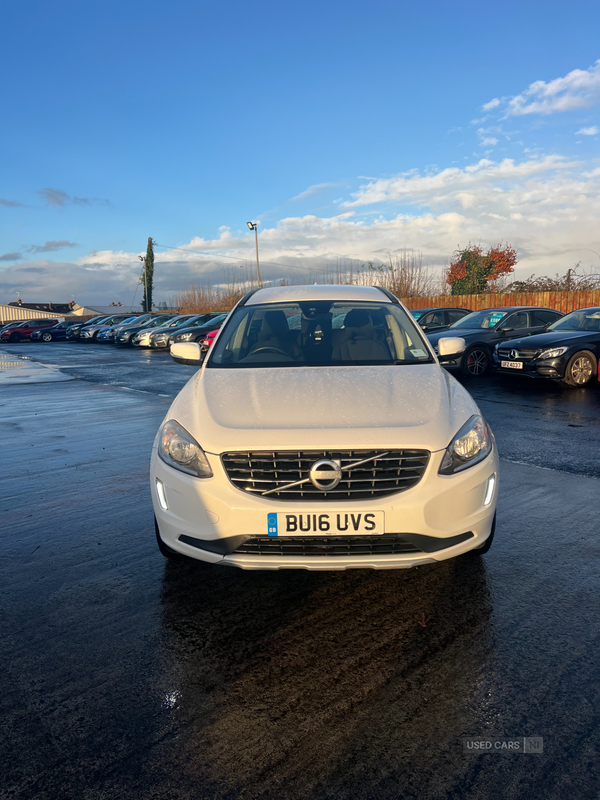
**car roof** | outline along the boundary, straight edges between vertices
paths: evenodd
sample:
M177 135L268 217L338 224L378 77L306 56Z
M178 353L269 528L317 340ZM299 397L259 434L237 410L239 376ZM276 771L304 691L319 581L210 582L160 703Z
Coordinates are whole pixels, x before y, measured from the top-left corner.
M334 285L296 285L292 286L273 287L256 290L246 301L246 305L269 303L327 300L336 301L336 300L369 301L381 303L392 303L391 298L378 288L371 286Z
M510 306L490 307L477 310L480 311L504 311L533 310L538 310L555 311L558 313L564 313L557 310L546 307L525 305L523 306Z
M444 310L457 310L466 311L472 313L470 310L463 307L447 306L439 306L435 307L420 308L410 309L411 314L414 312L428 313L433 311Z

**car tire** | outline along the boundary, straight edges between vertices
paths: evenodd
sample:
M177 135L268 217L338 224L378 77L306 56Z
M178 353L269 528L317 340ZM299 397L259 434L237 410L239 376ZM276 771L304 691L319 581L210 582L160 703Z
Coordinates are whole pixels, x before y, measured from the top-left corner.
M491 549L493 542L495 534L496 528L496 512L493 519L491 531L490 534L486 540L482 545L467 552L465 555L470 557L474 557L483 555L487 553Z
M461 371L463 375L467 377L478 378L489 372L491 365L491 357L488 348L484 345L478 345L476 344L468 348L463 355L461 362Z
M13 332L10 336L10 342L14 343L18 343L22 341L22 337L18 334Z
M565 375L561 382L570 387L581 387L587 385L597 373L597 362L595 356L589 351L582 351L576 353L571 357L565 370Z
M41 337L42 341L47 342L48 342L52 341L53 337L51 333L49 332L42 332Z

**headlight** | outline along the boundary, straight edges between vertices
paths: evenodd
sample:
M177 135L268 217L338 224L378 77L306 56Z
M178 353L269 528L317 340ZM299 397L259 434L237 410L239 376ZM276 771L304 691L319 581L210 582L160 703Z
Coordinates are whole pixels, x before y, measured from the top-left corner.
M474 414L458 432L446 450L438 474L447 475L461 471L482 461L492 451L493 437L490 429L481 416Z
M213 473L203 450L194 439L183 427L173 420L168 420L162 427L159 438L158 452L161 459L174 468L191 475L204 478L212 477Z
M178 336L174 337L175 341L187 341L191 339L193 335L192 331L187 333L183 333Z
M558 348L550 349L542 352L538 357L538 359L549 358L554 358L558 357L562 355L567 351L568 347L560 347Z

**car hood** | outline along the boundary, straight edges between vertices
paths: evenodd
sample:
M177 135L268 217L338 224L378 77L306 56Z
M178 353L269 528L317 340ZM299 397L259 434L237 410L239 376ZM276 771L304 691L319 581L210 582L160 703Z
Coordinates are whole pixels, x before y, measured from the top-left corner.
M515 339L507 340L506 347L517 349L521 347L525 348L529 350L546 349L556 346L568 346L573 343L574 344L580 339L588 340L591 336L598 335L598 332L582 331L550 331Z
M215 329L215 328L208 325L203 325L201 326L190 327L176 328L172 329L172 331L170 335L174 337L182 333L186 333L190 332L197 333L205 333Z
M383 448L392 447L423 448L433 451L445 449L453 436L470 416L478 412L475 402L466 390L437 364L407 366L325 367L242 369L202 368L184 387L169 410L168 417L176 420L190 432L207 452L219 453L231 450L260 449L290 449Z
M178 326L168 327L170 326L163 326L165 327L160 327L152 329L150 329L150 333L152 334L157 333L161 333L161 334L165 333L169 334L177 330Z

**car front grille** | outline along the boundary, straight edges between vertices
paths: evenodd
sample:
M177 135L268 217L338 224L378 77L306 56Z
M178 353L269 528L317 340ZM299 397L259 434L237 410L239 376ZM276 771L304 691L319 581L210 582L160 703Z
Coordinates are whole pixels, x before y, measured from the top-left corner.
M518 348L502 347L504 348L498 348L498 356L503 360L509 360L530 361L536 357L541 351L537 350ZM517 355L514 358L510 355L512 351L516 351Z
M271 537L251 536L232 553L235 554L271 556L335 557L370 555L376 556L421 553L419 548L397 534L384 534L377 536L325 537Z
M336 451L230 452L222 455L222 462L230 481L240 490L257 495L268 493L267 497L276 500L302 500L333 501L347 499L371 499L403 491L417 485L424 473L431 455L427 450L406 449L402 450L364 450ZM334 489L326 491L316 488L310 481L290 488L282 488L293 482L308 479L311 466L320 459L339 460L342 470L342 480ZM370 458L374 460L353 469L346 469L354 463Z

